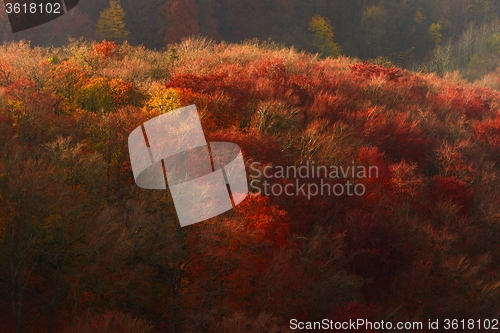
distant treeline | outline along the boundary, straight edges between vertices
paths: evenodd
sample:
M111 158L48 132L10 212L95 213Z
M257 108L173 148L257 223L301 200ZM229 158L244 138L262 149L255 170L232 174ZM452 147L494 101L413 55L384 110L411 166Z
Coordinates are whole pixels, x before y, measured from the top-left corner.
M238 42L246 39L257 38L263 40L270 39L303 50L314 51L308 23L314 15L319 14L329 19L335 35L334 40L341 46L343 54L364 59L384 58L397 65L407 67L417 63L427 62L435 58L437 45L459 41L470 26L479 28L495 20L500 12L500 0L295 0L216 0L151 0L145 1L121 0L120 4L125 12L125 23L128 33L127 40L134 45L142 44L150 48L161 48L169 43L178 42L183 37L194 34L201 34L217 41ZM3 32L0 36L5 40L25 38L31 40L33 44L48 45L59 45L65 42L68 35L100 39L95 28L100 15L111 4L107 1L97 0L86 0L79 4L76 11L51 23L20 34L11 34L5 16L0 27ZM463 67L467 67L470 58L461 61Z

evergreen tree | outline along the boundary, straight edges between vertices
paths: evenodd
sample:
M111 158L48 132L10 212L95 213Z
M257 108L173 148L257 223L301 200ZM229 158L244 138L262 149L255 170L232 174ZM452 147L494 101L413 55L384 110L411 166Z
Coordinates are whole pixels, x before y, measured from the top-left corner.
M96 27L97 34L103 38L109 40L119 42L123 42L125 38L129 35L129 31L125 30L125 23L124 19L125 15L125 12L121 6L119 0L110 0L110 7L104 10L100 13L98 21Z
M323 55L325 56L338 57L341 51L340 46L333 41L334 34L333 29L328 19L320 15L316 15L309 21L309 29L313 35L313 39L312 43L315 49Z

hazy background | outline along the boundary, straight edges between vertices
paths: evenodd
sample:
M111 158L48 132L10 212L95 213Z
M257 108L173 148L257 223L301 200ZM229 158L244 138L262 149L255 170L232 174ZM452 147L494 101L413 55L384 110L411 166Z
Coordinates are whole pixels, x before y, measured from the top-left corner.
M122 0L118 4L123 8L125 28L128 33L126 40L133 45L142 44L149 48L161 48L170 43L179 42L181 38L194 34L201 34L217 41L237 42L251 38L268 39L304 50L316 52L311 43L312 37L307 24L315 14L320 14L330 21L334 34L334 41L340 45L344 55L390 63L412 69L442 72L459 69L469 78L476 79L496 68L499 60L500 42L500 25L498 18L500 8L498 0L329 0L250 0L246 1L226 0L150 0L146 1ZM12 34L5 14L2 10L0 33L2 41L26 39L31 41L32 45L58 46L66 42L68 36L101 39L102 35L96 33L96 25L102 12L110 6L110 2L103 0L82 0L74 11L50 23L18 34Z

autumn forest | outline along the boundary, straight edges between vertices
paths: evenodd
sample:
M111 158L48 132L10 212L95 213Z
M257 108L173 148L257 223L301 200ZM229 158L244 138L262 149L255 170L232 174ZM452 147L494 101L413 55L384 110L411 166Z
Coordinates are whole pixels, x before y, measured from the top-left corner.
M373 322L423 322L423 329L345 328L344 332L429 332L428 320L465 319L454 331L479 331L478 322L493 324L500 316L500 0L475 0L237 1L187 0L109 1L83 0L73 11L51 22L16 34L12 33L4 9L0 9L0 207L0 333L33 333L294 332L291 322L349 321L362 318ZM363 195L313 195L298 191L291 195L259 192L252 186L247 197L232 210L203 222L180 228L174 202L168 191L141 189L134 181L127 138L134 129L150 119L192 104L196 105L207 141L236 143L242 150L248 182L264 180L269 170L288 170L306 165L373 168L377 173L369 176L340 171L340 177L300 179L312 186L363 185ZM269 179L271 186L284 187L297 181L291 174ZM310 331L340 331L332 327Z

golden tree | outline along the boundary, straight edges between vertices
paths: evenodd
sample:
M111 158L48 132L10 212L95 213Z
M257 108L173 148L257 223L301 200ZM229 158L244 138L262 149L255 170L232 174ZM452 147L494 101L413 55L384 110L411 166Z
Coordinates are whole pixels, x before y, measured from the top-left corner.
M130 32L126 30L124 20L125 12L121 6L119 0L110 0L110 7L104 10L100 14L96 27L97 34L103 38L109 40L120 42L124 41Z
M312 44L314 48L324 56L330 56L335 58L339 56L341 51L340 46L333 41L334 34L333 29L328 19L320 15L315 15L309 22L309 30L312 32L313 36Z

